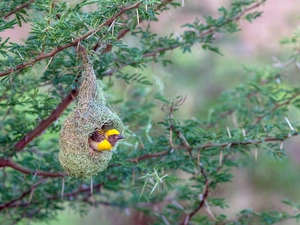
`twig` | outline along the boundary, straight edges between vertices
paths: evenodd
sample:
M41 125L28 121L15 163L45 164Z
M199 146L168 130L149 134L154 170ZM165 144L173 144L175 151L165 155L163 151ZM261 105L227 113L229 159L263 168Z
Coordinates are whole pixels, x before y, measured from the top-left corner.
M290 134L280 138L276 137L269 137L262 139L257 139L244 141L238 142L234 142L214 143L206 143L196 148L199 150L203 150L214 147L223 148L229 146L227 145L234 146L254 145L255 145L267 142L282 141L284 141L293 136L297 136L300 134L295 132L295 133ZM135 158L129 159L126 161L137 163L142 160L144 160L150 158L154 158L169 154L172 150L166 150L159 152L150 154L146 154ZM189 147L182 145L181 145L177 147L177 148L181 147L185 149ZM224 160L224 155L223 157L223 162Z
M23 192L19 197L12 200L6 203L2 204L0 204L0 211L2 210L10 207L10 205L14 205L13 204L17 206L17 204L14 204L21 200L27 195L31 193L32 193L33 190L38 186L45 181L47 180L44 178L43 178L41 179L30 187L27 191ZM30 203L30 199L28 202Z
M76 97L78 94L78 89L74 89L76 90L72 90L52 112L48 118L40 122L40 124L31 131L19 141L16 143L14 147L16 148L18 152L22 150L25 146L38 136L48 127L56 120L59 118L64 111L69 105Z
M2 17L5 19L11 15L19 11L24 8L28 7L29 5L35 1L36 0L29 0L28 2L21 5L14 10L13 10Z
M279 108L286 105L291 104L289 103L300 95L300 93L296 93L294 94L289 98L285 101L281 103L276 103L271 110L270 110L261 116L257 117L253 124L251 125L253 126L257 124L265 117L272 112L273 112Z
M268 137L263 139L249 140L240 142L236 142L212 143L207 143L197 147L198 151L203 150L210 148L215 147L223 148L229 146L227 145L234 146L251 145L255 145L267 142L281 141L282 142L289 138L293 136L298 136L299 134L295 132L282 138L274 137ZM15 163L9 160L1 159L0 160L0 167L10 167L23 173L28 174L33 174L37 176L50 177L60 177L69 176L65 173L59 172L48 172L44 171L32 170L22 167ZM138 163L139 161L152 158L155 158L170 154L172 150L167 150L163 151L154 153L148 153L141 156L135 158L127 159L128 162ZM181 147L185 149L190 151L192 147L190 146L181 145L177 147L175 148L177 148ZM224 158L223 156L223 160L224 162Z
M135 158L129 159L126 161L137 163L141 160L152 158L154 158L166 155L170 153L172 151L170 150L167 150L163 151L155 153L149 154L151 153L145 154L143 155Z
M57 120L70 103L75 99L78 94L78 88L70 92L50 115L47 119L43 120L36 128L31 131L18 142L13 146L19 151L21 150L36 137L38 136L48 127L56 120ZM10 70L0 73L0 77L16 71L32 64L40 60L45 58L52 57L60 51L73 45L77 45L81 39L79 38L71 43L61 47L59 46L55 49L50 52L51 53L45 54L41 53L37 58L27 63L23 63L15 67L15 69ZM108 24L119 16L123 13L131 9L135 8L139 6L140 2L138 2L133 5L122 9L119 13L111 17L98 27L98 30L104 26ZM80 38L87 37L94 32L89 31L86 35L85 35Z
M15 67L3 72L0 72L0 77L4 76L34 64L36 62L46 58L52 57L59 52L63 50L72 46L76 46L81 40L83 40L99 30L104 26L108 25L118 17L125 12L131 9L139 7L140 2L134 3L134 5L124 8L117 14L108 19L96 29L91 30L84 35L76 39L72 42L63 46L59 46L50 52L46 54L42 53L32 60L26 63L19 64ZM43 121L33 130L26 135L23 139L18 142L15 146L19 151L22 149L36 137L39 135L59 117L64 110L65 110L72 100L72 98L77 96L78 93L76 89L76 93L70 93L63 101L51 114L47 119ZM175 45L170 47L164 48L159 48L149 53L144 54L143 57L148 57L155 56L157 53L173 49L180 45ZM125 29L123 32L119 33L119 38L121 38L129 31ZM116 71L110 70L104 74L110 75ZM164 5L172 1L164 1L163 3ZM109 51L109 49L105 49L104 52ZM158 9L162 9L159 6Z
M103 72L103 75L107 75L110 76L117 71L129 65L131 65L137 63L137 61L127 61L127 62L118 66L113 69L105 70L107 71ZM164 48L159 48L154 50L154 51L147 53L143 54L142 57L143 58L153 57L154 56L161 52L173 49L179 46L180 45L178 45L172 47ZM111 50L108 49L105 49L102 53L104 53Z
M173 1L174 0L165 0L161 2L162 3L158 5L154 10L155 11L159 11L165 6ZM129 28L125 28L120 31L119 32L117 38L117 40L119 40L125 36L130 30ZM108 44L105 49L100 53L103 54L107 52L110 52L113 46L111 45L113 44ZM98 49L99 46L98 42L93 48L95 52L97 48ZM141 23L143 21L142 18L138 18L138 21ZM110 75L112 74L107 74Z
M13 169L21 172L25 174L31 174L36 176L49 177L53 177L51 178L58 177L63 177L68 175L68 174L60 172L50 172L35 170L31 170L23 167L17 164L10 160L4 159L0 159L0 168L3 167L9 167Z
M143 54L143 57L148 57L155 56L159 53L164 52L170 50L172 50L180 46L180 44L177 44L167 47L158 48L151 52Z
M97 32L103 27L109 25L117 18L125 12L132 9L137 8L139 7L140 3L141 2L138 2L133 5L127 7L120 10L120 12L113 16L108 19L103 23L96 29L92 29L85 34L72 41L72 42L62 46L59 46L54 49L50 52L46 54L45 53L41 53L34 59L26 63L22 63L14 67L2 72L0 72L0 77L5 76L12 73L29 66L32 65L38 61L39 61L46 58L52 57L59 52L63 50L72 46L76 46L79 42L87 38L91 35ZM179 44L177 44L167 47L159 48L155 50L152 52L144 54L143 56L146 57L154 56L161 52L172 50L180 46ZM250 7L243 10L240 14L233 18L229 19L224 22L224 24L238 20L247 12L259 6L263 3L263 1L258 3L257 3ZM217 28L210 28L208 31L200 33L198 37L204 37L211 34L216 31ZM122 34L118 34L121 36L120 38L125 35L128 31L129 30L124 30ZM111 47L112 46L107 46L107 48L102 52L106 52L110 51ZM172 1L166 1L162 4L164 5ZM94 50L95 48L97 46L94 46ZM159 6L158 9L160 9Z
M245 13L246 13L262 5L265 1L266 0L261 0L263 1L258 2L247 8L246 8L239 13L239 14L232 18L225 20L220 26L221 28L224 24L228 24L226 23L237 21L241 19ZM200 33L200 37L202 37L210 35L214 33L218 27L213 27L208 30L204 32Z
M171 46L158 48L153 50L153 51L146 53L142 55L142 58L153 57L154 57L158 54L164 52L178 48L181 45L179 44L175 44ZM263 1L258 3L242 11L240 14L233 18L225 21L224 24L240 19L245 13L257 7L263 3ZM118 70L128 65L134 64L135 62L136 61L132 61L121 65L117 68L108 70L103 74L107 75L111 75ZM201 33L197 36L201 37L204 37L210 35L215 32L217 28L210 28L208 31ZM123 36L130 30L127 28L125 29L121 31L120 31L119 35L122 34ZM112 47L113 46L109 45L104 49L103 53L110 51ZM164 4L165 6L166 2L172 2L170 1L165 1ZM232 112L225 112L230 114ZM162 8L158 8L159 10Z
M0 72L0 77L6 76L7 75L12 74L12 73L25 68L29 66L31 66L37 62L47 58L53 57L58 53L63 50L73 46L77 46L79 42L86 39L90 36L97 32L102 28L105 26L110 25L114 20L127 11L132 10L130 9L138 8L141 3L140 1L132 5L127 7L122 8L118 13L113 16L109 18L98 27L99 28L89 30L88 32L72 41L71 43L66 44L62 46L58 46L48 53L44 53L44 52L40 53L36 58L31 60L27 62L24 62L14 67L2 72Z
M187 225L191 218L204 206L209 193L209 182L207 177L204 171L203 167L200 166L200 169L201 173L205 180L205 188L203 196L202 196L200 201L196 208L190 213L187 215L186 216L184 220L179 224L183 225Z
M269 111L263 115L256 118L252 125L253 126L257 124L266 116L271 112L274 111L279 108L290 103L292 100L300 95L300 93L295 93L291 98L284 102L275 104L273 108ZM220 113L220 117L222 118L233 114L235 110L236 109L231 109L224 112ZM279 77L279 74L278 74L270 79L263 80L259 83L262 85L268 84L270 81ZM256 90L252 91L246 95L246 98L249 98L258 93L258 92L259 91ZM214 126L215 124L216 123L211 123L206 126L206 129L208 129ZM246 133L247 135L247 130Z
M4 209L4 205L5 207L5 208L24 207L25 207L31 204L39 205L40 204L44 204L45 201L62 199L60 194L57 195L53 195L43 199L40 201L34 201L28 202L30 201L22 202L17 202L18 200L22 200L20 199L19 199L16 201L2 204L0 204L0 211ZM78 196L80 194L89 193L91 187L89 186L85 188L83 188L80 186L77 190L70 192L64 194L64 199L73 197L74 198ZM101 188L103 185L102 183L98 183L93 186L93 190ZM31 189L30 192L28 189L29 193L30 193ZM112 180L114 179L109 179Z

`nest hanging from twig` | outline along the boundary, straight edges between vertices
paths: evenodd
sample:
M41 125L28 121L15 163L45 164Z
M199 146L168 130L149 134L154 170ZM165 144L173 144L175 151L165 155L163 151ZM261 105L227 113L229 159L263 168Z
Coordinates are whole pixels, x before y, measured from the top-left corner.
M76 106L63 123L60 135L59 146L60 144L59 160L65 171L71 176L78 178L90 178L100 172L105 170L112 156L112 151L95 152L91 157L89 149L88 137L97 129L105 127L113 128L123 133L124 129L124 125L118 115L111 109L106 106L106 102L102 86L97 83L93 67L90 63L85 48L82 46L78 46L77 53L83 64L83 80L79 92L77 104Z

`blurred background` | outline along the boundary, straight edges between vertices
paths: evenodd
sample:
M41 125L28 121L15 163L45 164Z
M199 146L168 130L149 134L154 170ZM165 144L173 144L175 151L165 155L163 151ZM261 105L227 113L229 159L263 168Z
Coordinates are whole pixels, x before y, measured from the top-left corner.
M287 46L280 46L279 41L285 36L291 36L299 23L299 11L300 1L288 0L268 0L261 9L263 13L261 17L250 23L246 21L239 21L242 31L234 34L220 34L216 36L215 46L219 47L223 56L208 51L204 51L200 45L194 46L191 53L182 53L179 49L167 54L173 61L173 65L166 67L158 65L150 65L143 73L152 79L158 91L163 93L170 98L180 95L186 95L187 99L178 112L182 118L206 118L217 97L225 90L233 88L246 79L246 74L243 70L243 65L254 65L261 66L274 64L273 58L274 57L284 62L288 60L292 50ZM294 137L284 143L284 148L287 152L287 158L281 161L274 161L274 157L268 157L265 152L258 152L258 159L256 163L252 156L243 159L243 166L235 170L235 177L232 183L222 185L211 194L216 197L223 197L228 199L229 208L220 210L212 208L212 213L221 213L229 215L233 218L236 213L245 208L252 208L256 211L271 209L284 210L288 208L279 201L288 198L298 204L300 200L300 151L299 146L300 138ZM151 29L161 36L171 33L181 34L183 29L179 26L192 21L197 17L204 22L203 16L208 15L218 17L218 7L230 5L231 0L187 0L183 7L166 12L159 16L159 22L151 22ZM90 210L87 216L81 217L69 209L59 213L57 220L49 223L49 225L114 224L139 224L134 222L142 215L130 210L120 211L116 208L100 207ZM22 27L18 27L0 34L2 38L10 37L12 41L22 42L29 35L30 23ZM289 68L286 79L291 82L295 81L299 82L299 71L295 68ZM135 40L127 36L124 40L129 44L133 44ZM299 115L295 113L293 118L288 118L292 121L299 120ZM148 24L144 22L140 25L145 28ZM285 222L281 224L294 224ZM160 117L159 113L155 116Z

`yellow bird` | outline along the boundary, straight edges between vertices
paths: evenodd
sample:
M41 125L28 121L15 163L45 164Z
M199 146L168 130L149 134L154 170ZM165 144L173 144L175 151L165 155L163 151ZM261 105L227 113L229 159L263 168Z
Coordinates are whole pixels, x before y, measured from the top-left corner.
M100 129L96 129L91 135L88 140L90 149L90 154L93 155L94 153L94 151L108 151L112 149L118 140L123 139L123 137L118 130L114 129L110 129L106 131L104 131Z

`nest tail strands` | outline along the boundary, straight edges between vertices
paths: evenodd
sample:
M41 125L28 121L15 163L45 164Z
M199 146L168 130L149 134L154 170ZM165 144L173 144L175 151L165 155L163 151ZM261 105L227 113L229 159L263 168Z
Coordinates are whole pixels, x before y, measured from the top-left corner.
M102 86L98 84L96 78L94 70L87 56L86 49L82 46L78 46L77 53L82 62L83 69L82 80L76 106L68 116L62 126L59 143L60 145L59 160L63 168L71 176L84 179L89 178L106 169L107 166L112 156L112 151L97 152L91 156L88 140L91 134L97 129L116 129L122 134L124 130L124 126L120 118L113 110L106 106L106 100L104 95Z

